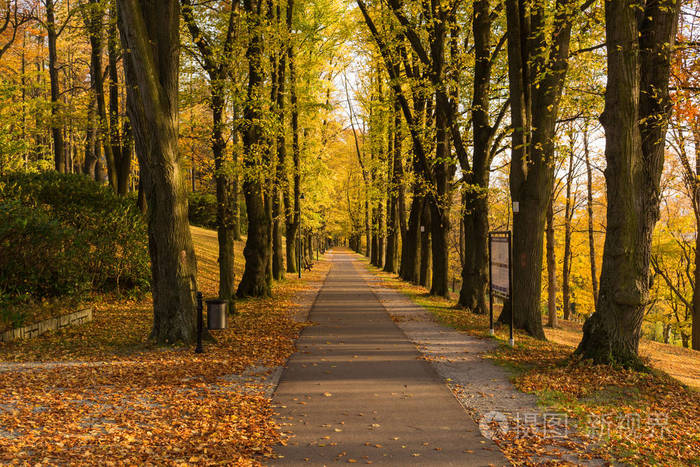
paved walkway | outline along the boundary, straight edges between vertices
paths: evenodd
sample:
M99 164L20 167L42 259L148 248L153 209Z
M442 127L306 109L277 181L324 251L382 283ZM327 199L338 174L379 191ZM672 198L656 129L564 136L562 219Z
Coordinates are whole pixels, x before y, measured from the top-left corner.
M358 270L361 266L354 255L337 250L333 253L331 270L308 319L317 324L306 329L298 341L298 351L291 358L283 373L274 397L283 431L291 434L286 446L278 448L278 465L322 465L334 463L367 463L393 465L503 465L507 462L494 443L482 437L477 426L430 365L392 320Z

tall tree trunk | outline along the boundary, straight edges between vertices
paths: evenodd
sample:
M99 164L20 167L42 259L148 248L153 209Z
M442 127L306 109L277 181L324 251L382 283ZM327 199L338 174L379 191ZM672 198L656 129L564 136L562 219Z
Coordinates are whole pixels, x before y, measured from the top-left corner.
M564 223L564 244L562 274L562 288L563 310L564 319L569 319L570 315L570 276L572 256L571 244L572 226L572 222L574 211L574 200L572 200L572 192L573 166L574 162L573 157L574 151L573 142L572 140L569 150L569 167L566 180L566 193Z
M130 124L128 118L124 118L120 129L119 79L118 66L119 55L117 23L117 13L116 2L112 1L110 5L110 13L108 33L108 63L109 85L109 117L110 143L114 160L114 169L116 173L117 193L125 196L128 192L132 165L131 134ZM124 55L129 52L123 51Z
M217 206L217 234L219 250L218 258L219 268L219 297L229 303L229 311L233 312L235 307L234 296L235 279L234 266L234 249L233 212L232 205L234 201L231 191L231 181L228 168L225 164L225 156L226 142L223 134L225 101L224 96L225 76L210 75L211 83L211 107L213 119L212 136L212 149L214 157Z
M464 196L463 233L464 247L462 282L458 304L478 314L485 314L488 310L487 304L488 282L488 199L489 171L492 159L491 147L498 122L493 128L489 123L491 64L491 50L490 41L491 33L490 0L479 0L474 3L473 28L475 56L474 71L474 85L472 103L472 120L474 140L473 147L473 164L471 177L467 177Z
M96 172L96 168L98 157L96 153L96 130L94 114L95 114L95 105L93 96L91 96L88 105L85 150L85 155L83 167L83 174L87 175L95 180Z
M549 205L547 209L546 220L547 261L548 283L548 327L554 328L558 325L557 320L556 297L557 289L556 266L555 243L554 218L553 201L553 194L550 198Z
M591 277L591 281L594 306L597 304L598 292L598 277L596 263L593 211L592 169L590 159L590 154L588 142L588 128L586 127L583 132L584 144L584 152L587 174L587 203L588 225L588 234L589 250ZM569 316L566 312L564 319L569 319Z
M377 224L376 222L377 230L377 255L375 267L376 265L379 269L383 267L385 251L385 242L384 209L383 194L380 192L377 208Z
M436 150L435 157L437 162L435 168L436 196L431 198L430 206L431 210L430 214L432 259L432 282L429 294L449 298L449 247L448 240L450 228L449 214L451 201L450 197L451 173L452 163L447 161L450 157L447 116L443 107L438 105L436 111Z
M428 203L424 203L423 206L420 224L420 262L419 269L418 284L427 288L431 287L432 280L432 259L431 255L432 251L431 238L431 226L432 222L431 215L431 208Z
M389 169L388 174L390 182L388 185L387 198L387 241L384 271L392 273L397 272L397 264L399 233L401 231L399 210L403 208L400 201L402 196L401 189L403 175L401 139L401 120L400 109L398 106L398 101L394 98L394 104L393 115L394 119L393 126L393 143L388 165Z
M570 10L573 6L569 0L557 1L552 26L547 27L547 6L546 2L532 3L521 0L506 0L506 13L508 37L509 86L510 90L512 137L510 184L511 197L518 209L513 209L513 270L512 303L517 306L505 307L498 321L508 322L512 311L514 324L536 338L545 339L540 308L543 250L543 235L548 201L553 190L554 170L554 145L555 127L561 95L568 65L571 24L575 16Z
M660 179L663 166L665 137L671 108L668 90L670 63L677 27L680 2L673 0L643 3L635 0L608 0L605 5L608 74L605 107L601 120L605 130L607 167L605 171L608 195L607 226L598 300L595 313L586 320L577 353L597 363L615 363L630 367L643 367L638 351L642 322L647 305L650 285L649 269L652 233L659 216Z
M367 258L371 258L372 252L372 228L370 208L370 191L369 184L366 182L364 209L365 219L365 255Z
M178 149L178 96L180 7L178 0L163 0L156 2L145 0L118 0L123 48L131 51L125 63L130 97L128 101L130 119L133 124L144 190L149 206L148 218L149 248L151 258L154 313L152 336L158 343L193 342L195 338L195 324L196 260L190 232L187 211L186 185L181 168L181 159Z
M419 188L417 181L414 185L413 198L409 215L408 224L402 243L402 249L400 267L400 277L404 280L414 283L419 283L421 251L421 216L423 211L424 201Z
M104 38L103 30L104 12L104 7L100 0L89 0L90 9L85 19L90 32L91 56L91 85L96 98L98 122L97 131L98 143L102 146L105 157L107 172L107 177L109 184L116 193L118 190L117 171L115 167L115 160L109 135L109 125L104 94L103 46Z
M47 29L49 60L50 93L51 97L51 129L53 141L54 162L55 170L60 173L67 173L68 170L65 151L63 133L63 126L59 109L60 94L57 49L58 32L55 17L55 11L54 0L45 0L46 14L47 18L46 25Z
M293 164L293 206L290 198L289 189L284 184L284 201L286 213L286 261L288 273L296 273L302 265L298 265L296 244L300 220L300 160L299 127L298 123L299 111L296 90L296 69L294 45L290 37L287 52L287 57L289 61L289 74L292 140ZM288 0L287 7L287 31L291 31L294 4L294 0Z
M244 171L243 188L248 217L248 235L243 253L246 259L244 272L237 291L238 297L257 296L269 296L271 292L268 273L270 259L271 231L271 221L264 191L265 183L259 167L257 152L261 151L264 143L263 131L261 126L262 112L260 105L263 84L262 47L263 20L261 10L262 0L245 0L244 7L249 17L250 38L246 54L249 63L248 72L248 92L244 115L246 126L243 133L244 157Z
M700 257L697 252L700 252L700 116L696 116L692 126L693 133L696 164L695 171L696 179L694 193L693 193L695 200L694 204L696 231L695 248L695 262L692 310L692 327L691 331L692 337L692 346L693 350L700 350Z
M212 114L212 128L211 141L214 160L214 172L217 206L216 214L218 245L219 281L219 297L229 303L229 311L233 312L235 308L234 295L235 280L234 269L234 217L233 206L236 201L235 194L231 192L231 166L227 164L226 151L227 142L223 134L225 122L226 88L226 79L228 78L230 53L233 46L236 8L230 12L228 29L220 51L216 50L201 30L193 12L190 0L182 0L183 9L182 13L186 24L201 55L203 66L209 77L210 95L211 93L210 107Z
M234 147L233 162L234 166L231 178L232 215L233 221L232 228L234 241L242 241L241 228L240 201L238 164L238 155L236 150Z
M287 53L280 53L277 65L276 105L277 118L279 127L276 138L277 157L273 201L273 278L279 280L284 279L284 261L282 243L282 222L284 221L280 187L284 187L286 156L286 138L285 109L286 59ZM281 10L280 3L277 3L277 17L281 19ZM288 40L289 31L286 31L284 38Z

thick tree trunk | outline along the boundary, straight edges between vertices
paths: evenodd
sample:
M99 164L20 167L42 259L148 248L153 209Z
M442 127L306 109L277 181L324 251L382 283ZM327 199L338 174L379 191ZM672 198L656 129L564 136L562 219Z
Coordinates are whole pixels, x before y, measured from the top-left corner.
M431 240L430 238L432 253L432 277L430 291L431 295L439 296L449 298L449 220L444 217L445 213L441 213L437 209L433 208L431 215Z
M431 225L431 207L426 203L424 203L420 223L420 256L419 269L418 284L428 288L431 286L432 272L432 264Z
M123 119L122 130L120 135L119 81L118 66L119 56L117 22L117 14L116 3L114 0L110 5L110 24L108 30L108 62L109 84L109 116L110 142L114 159L114 168L116 172L117 193L125 196L128 192L132 165L131 134L130 124L127 117Z
M262 112L260 105L263 90L262 59L262 31L263 27L261 9L262 0L245 0L244 7L249 17L250 38L246 54L249 63L248 72L248 94L244 114L246 125L243 135L244 157L244 171L243 190L246 203L248 219L248 235L243 254L246 260L244 272L236 294L240 297L255 296L269 296L271 292L268 271L270 261L271 231L270 210L266 204L263 176L260 172L257 152L262 150L261 145L264 144L263 131L261 126Z
M371 258L372 252L372 225L370 220L371 216L370 210L369 187L367 183L365 183L366 188L365 193L364 214L365 212L365 255L367 258Z
M241 228L240 199L238 164L238 155L235 147L233 150L233 173L231 177L231 186L232 208L233 223L232 227L234 239L236 241L242 241ZM236 133L234 129L234 135Z
M474 86L472 102L472 121L474 138L472 175L465 180L469 184L465 187L464 200L464 212L462 221L464 250L462 274L462 283L458 304L474 313L485 314L488 310L487 304L488 282L488 197L489 173L492 157L491 147L496 129L489 125L491 62L491 54L490 39L491 33L490 0L479 0L474 3L473 28L475 56L474 71Z
M423 211L424 199L419 193L420 188L416 185L411 206L407 227L402 244L402 249L400 267L400 277L404 280L414 283L419 283L421 248L421 216Z
M546 222L547 260L548 284L548 321L547 326L553 328L558 326L557 320L556 297L557 289L555 243L553 199L551 198L547 209Z
M597 363L614 363L635 368L644 367L638 356L638 348L645 309L647 305L650 285L649 269L652 233L659 216L660 179L663 166L665 134L671 108L668 90L671 51L674 45L680 2L668 0L644 4L628 0L608 0L605 5L608 74L605 111L601 117L606 136L607 228L596 312L585 321L583 338L575 352Z
M435 171L435 182L436 194L430 200L432 264L432 282L429 294L449 298L449 243L450 221L449 214L451 202L450 195L453 163L449 162L450 156L448 124L446 109L438 104L436 111L436 146L435 157L437 162L434 167Z
M402 196L401 189L403 173L401 138L401 120L400 109L396 99L394 105L393 143L390 162L388 165L390 181L387 197L387 241L384 271L392 273L397 273L398 246L401 228L400 221L400 209L403 209L401 200Z
M262 192L263 188L259 181L249 179L244 182L244 195L246 202L248 217L248 234L243 253L246 260L244 272L238 287L237 293L238 297L248 297L269 296L271 291L268 276L270 232L269 216L265 208L265 204Z
M286 53L281 53L277 65L276 108L279 127L276 138L277 159L273 199L273 257L272 261L273 277L276 281L284 278L284 264L282 232L282 224L284 220L281 192L285 190L286 148L285 90L286 86ZM277 16L281 17L280 6L278 3L277 8Z
M283 195L286 213L286 261L288 273L297 273L302 266L298 264L297 255L297 238L300 221L300 159L299 128L298 122L299 112L296 89L296 68L294 46L291 40L287 52L287 57L289 61L289 73L292 141L293 163L293 206L290 198L289 189L285 186ZM288 0L287 9L287 31L291 30L294 0Z
M692 314L692 326L691 330L693 350L700 350L700 255L697 253L700 252L700 116L696 116L692 128L694 140L695 157L696 161L695 173L696 177L694 193L694 205L696 230L695 249L695 263L693 291Z
M235 312L234 291L235 284L234 265L234 205L236 201L235 192L231 193L231 167L227 164L226 151L227 142L224 136L226 93L226 81L229 69L228 56L233 43L234 27L234 10L230 14L229 24L225 42L221 45L223 57L219 57L202 32L196 20L189 0L182 0L183 8L183 17L192 37L200 52L204 68L209 76L209 84L211 97L210 106L212 113L212 151L214 158L214 176L216 188L217 209L216 214L219 251L218 257L219 269L219 298L228 302L230 312Z
M571 260L572 255L571 244L573 210L572 191L573 167L574 162L573 159L574 148L572 143L569 149L569 168L566 180L566 194L564 224L564 244L562 274L562 288L563 314L565 319L569 319L570 313L570 282Z
M57 50L57 43L58 35L55 14L54 0L45 0L46 14L47 18L46 22L48 42L51 109L51 130L53 142L54 162L55 170L60 173L67 173L68 170L65 151L63 133L63 126L59 109L60 94L59 83L59 76Z
M224 121L224 76L210 75L211 83L211 107L213 119L212 138L212 149L214 157L217 206L217 233L219 249L218 259L219 267L219 297L229 303L229 311L233 312L235 307L234 296L235 279L234 268L234 243L232 198L230 178L228 169L225 165L225 156L226 142L223 135Z
M91 49L91 86L96 99L98 120L97 127L97 135L98 143L102 146L105 157L107 172L107 177L109 184L116 193L118 190L117 171L115 167L115 160L109 136L109 123L107 117L107 110L104 95L103 46L103 34L104 8L98 0L90 0L90 9L86 17L86 22L89 28Z
M512 307L505 307L499 321L509 321L509 312L513 313L515 326L525 330L534 337L544 339L540 306L543 252L543 236L547 206L553 189L554 167L553 163L555 127L561 95L566 74L572 21L575 17L568 9L568 0L558 2L551 29L546 25L547 3L531 3L520 0L506 0L506 12L508 35L509 88L511 101L512 155L510 178L511 199L519 208L513 210L513 264Z
M377 267L379 262L378 257L379 248L378 250L379 239L379 235L378 233L379 229L378 222L379 221L377 212L378 208L373 206L372 213L372 221L371 250L370 263Z
M195 338L196 259L190 233L187 212L186 183L182 176L178 146L178 113L179 33L180 10L178 0L164 0L157 2L142 0L118 0L123 47L131 51L125 64L131 97L128 101L129 116L133 126L143 187L148 203L149 252L151 257L154 322L151 336L159 343L193 342Z
M588 236L592 291L594 303L594 307L597 303L598 293L598 277L596 263L595 243L593 213L593 199L592 176L592 169L590 159L590 153L588 143L588 128L586 127L583 133L584 143L584 152L587 174L587 203L588 225ZM569 319L569 314L565 311L564 319Z
M380 194L380 198L378 202L377 211L377 255L375 267L382 268L384 263L385 246L384 219L384 213L383 200Z
M487 296L488 292L488 200L486 193L482 193L481 196L469 196L465 207L466 209L463 219L464 239L464 264L462 272L462 284L458 304L476 314L485 314L488 310Z
M96 129L94 116L95 112L94 108L95 108L94 100L91 95L90 101L88 104L85 154L84 162L82 172L95 180L96 168L98 158L98 154L96 151Z

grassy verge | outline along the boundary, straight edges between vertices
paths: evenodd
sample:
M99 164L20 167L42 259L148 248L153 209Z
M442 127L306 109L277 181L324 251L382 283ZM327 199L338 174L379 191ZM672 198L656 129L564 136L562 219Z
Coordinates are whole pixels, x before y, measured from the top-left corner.
M632 464L673 465L700 465L700 394L659 370L643 373L607 366L596 366L570 359L574 347L560 343L538 341L521 332L515 334L516 345L513 349L507 345L508 327L497 327L495 338L501 343L496 350L486 357L511 370L513 383L520 391L537 394L540 404L552 410L565 413L570 423L577 425L583 438L565 443L568 449L586 455L594 454ZM483 338L491 338L488 334L488 317L474 314L454 307L454 302L443 298L429 296L424 288L408 283L369 265L369 269L383 279L383 285L395 289L428 310L442 323L463 332ZM501 445L511 461L517 464L530 464L549 442L540 436L531 435L521 439L508 438Z
M95 304L95 319L92 323L24 341L0 345L0 369L5 361L72 361L75 366L44 365L33 371L0 372L0 463L112 465L176 464L181 463L203 464L216 463L244 465L262 463L279 439L279 432L273 420L270 402L255 384L246 386L229 375L239 375L249 367L273 367L282 365L294 350L294 342L304 325L294 320L299 294L324 278L330 263L322 260L300 280L293 276L274 284L273 297L237 301L238 314L230 320L228 330L212 331L217 342L206 344L204 354L195 355L190 347L156 347L148 339L151 322L150 300L135 301L111 299ZM216 269L216 233L202 229L193 229L199 264L199 287L206 296L214 296L218 287ZM242 258L242 244L236 244L237 259Z

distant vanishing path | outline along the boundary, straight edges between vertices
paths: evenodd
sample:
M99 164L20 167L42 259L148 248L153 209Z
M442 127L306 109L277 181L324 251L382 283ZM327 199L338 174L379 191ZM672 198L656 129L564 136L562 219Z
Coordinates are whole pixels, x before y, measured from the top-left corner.
M321 465L335 463L406 465L504 465L508 462L493 442L482 437L477 426L428 362L423 359L414 345L394 323L356 268L362 267L353 255L336 250L332 255L331 270L308 319L317 324L306 329L298 341L298 350L288 362L274 397L283 431L291 433L287 446L279 448L278 465Z

